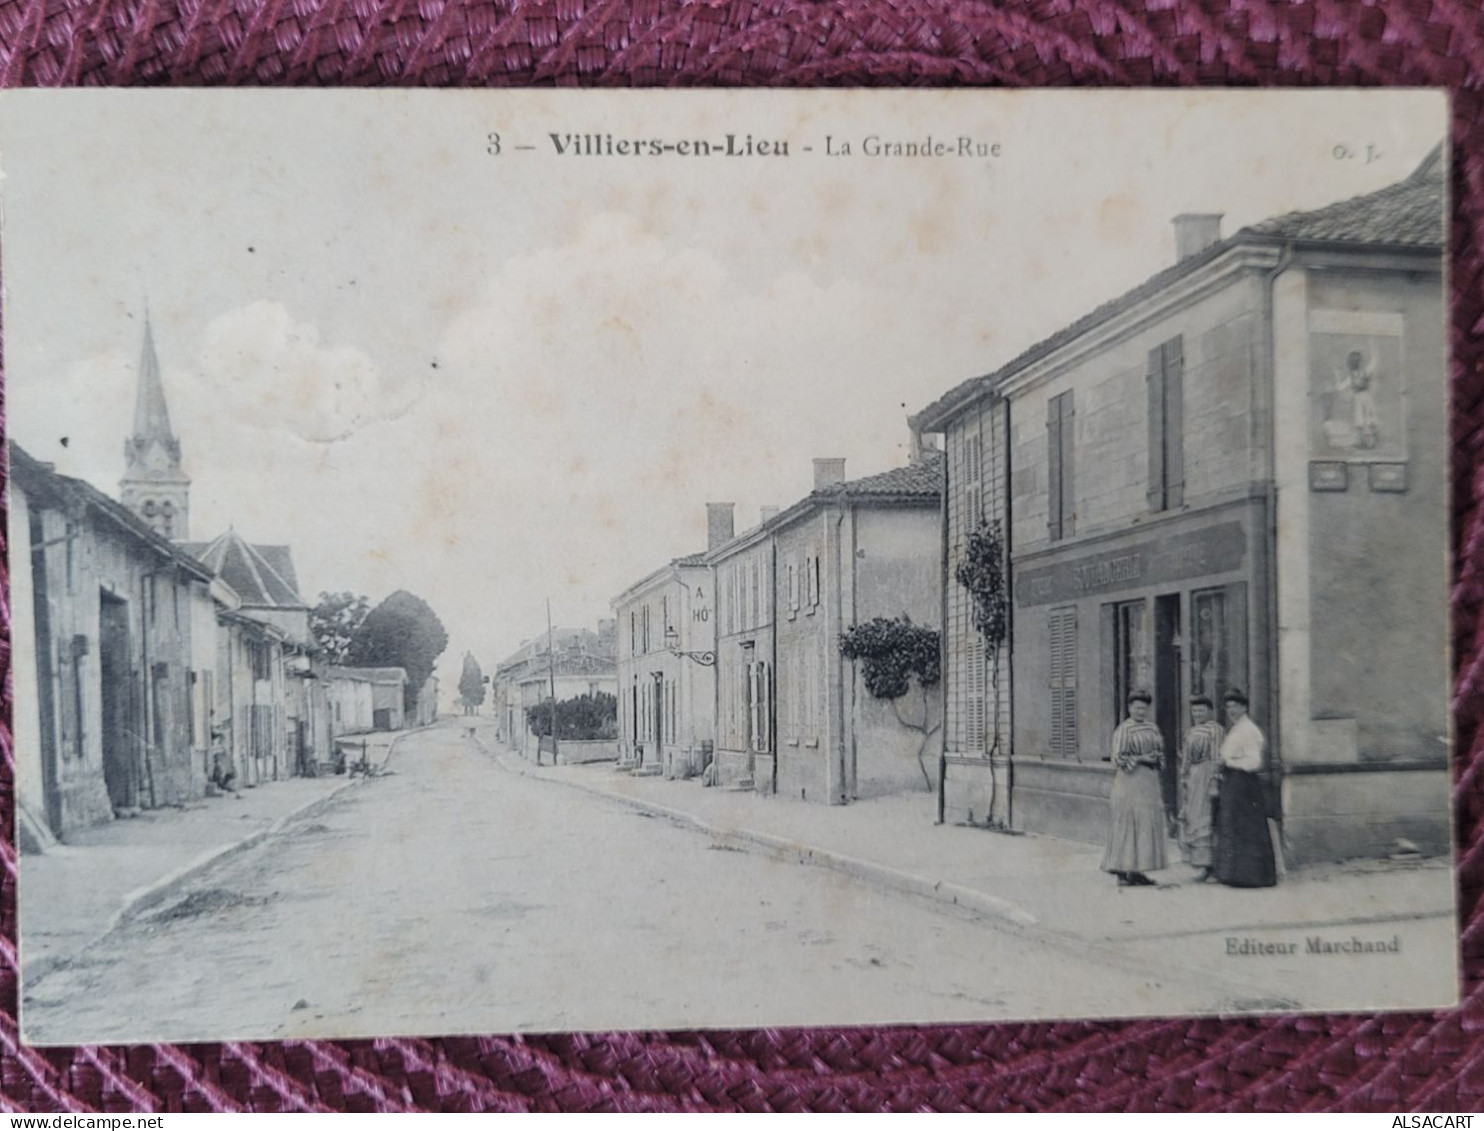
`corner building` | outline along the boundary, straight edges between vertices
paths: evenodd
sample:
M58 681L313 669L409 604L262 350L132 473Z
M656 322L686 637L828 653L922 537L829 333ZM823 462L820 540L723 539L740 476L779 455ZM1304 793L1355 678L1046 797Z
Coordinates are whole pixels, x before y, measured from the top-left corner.
M999 818L1017 827L1096 843L1105 837L1112 769L1103 757L1130 690L1146 687L1170 753L1188 722L1188 697L1242 687L1268 740L1268 775L1290 862L1384 854L1403 836L1436 853L1449 847L1445 300L1443 286L1444 167L1440 148L1402 183L1318 210L1279 216L1221 239L1218 215L1176 217L1178 263L1036 346L997 372L964 384L915 417L915 427L948 434L945 680L948 820ZM1004 525L1012 603L1007 753L994 767L985 660L952 573L974 510ZM1163 782L1167 811L1174 816L1176 763L1169 758Z

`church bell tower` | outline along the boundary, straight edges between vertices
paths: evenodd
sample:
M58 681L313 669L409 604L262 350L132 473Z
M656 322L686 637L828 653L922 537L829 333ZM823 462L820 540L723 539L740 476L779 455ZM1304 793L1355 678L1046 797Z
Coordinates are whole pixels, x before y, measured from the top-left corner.
M189 535L189 477L182 471L180 445L171 428L150 321L146 314L144 340L140 365L132 435L125 442L126 469L120 483L121 502L142 518L159 534L173 540L186 540Z

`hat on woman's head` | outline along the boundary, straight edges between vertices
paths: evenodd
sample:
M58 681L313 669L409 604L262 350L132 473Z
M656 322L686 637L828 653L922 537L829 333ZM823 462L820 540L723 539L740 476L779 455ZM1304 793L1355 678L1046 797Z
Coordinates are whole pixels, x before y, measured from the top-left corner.
M1245 707L1249 705L1249 701L1244 692L1234 687L1227 690L1223 697L1223 702L1228 703L1235 702Z
M1128 699L1128 703L1141 702L1148 704L1152 704L1152 696L1147 690L1141 689L1136 689L1129 694Z
M1207 696L1203 694L1192 695L1189 701L1190 706L1203 706L1209 709L1214 707L1212 700Z

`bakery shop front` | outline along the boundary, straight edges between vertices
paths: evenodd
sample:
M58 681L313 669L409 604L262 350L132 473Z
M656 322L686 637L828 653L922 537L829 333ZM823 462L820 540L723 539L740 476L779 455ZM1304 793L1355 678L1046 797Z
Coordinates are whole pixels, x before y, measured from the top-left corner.
M1203 693L1218 703L1229 688L1247 692L1255 721L1266 731L1270 703L1269 646L1265 615L1267 566L1265 500L1247 498L1169 516L1129 529L1013 557L1015 687L1012 798L1014 824L1021 828L1095 843L1105 836L1112 768L1107 759L1112 731L1125 716L1129 693L1146 689L1153 698L1151 715L1172 755L1188 722L1188 698ZM1162 779L1166 812L1173 823L1177 805L1177 759L1168 757Z

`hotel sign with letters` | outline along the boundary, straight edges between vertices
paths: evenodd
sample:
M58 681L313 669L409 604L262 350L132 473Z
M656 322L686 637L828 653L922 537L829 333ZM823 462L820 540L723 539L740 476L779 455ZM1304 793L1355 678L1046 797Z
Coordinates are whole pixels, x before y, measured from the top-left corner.
M1150 538L1118 549L1089 555L1084 558L1021 571L1014 577L1015 602L1023 607L1075 600L1087 596L1185 580L1189 578L1229 573L1242 568L1246 550L1246 536L1241 521L1231 521L1204 529Z

